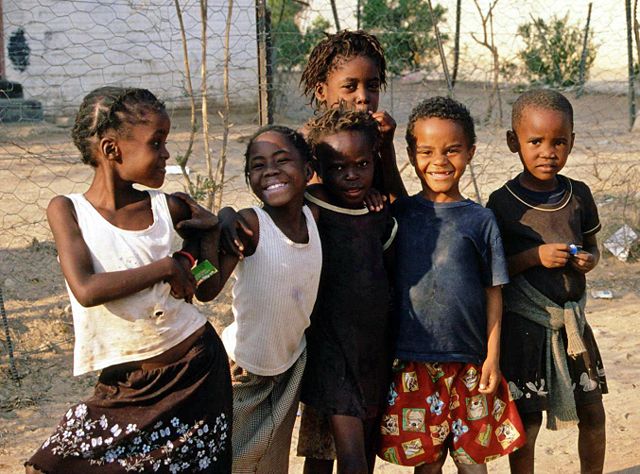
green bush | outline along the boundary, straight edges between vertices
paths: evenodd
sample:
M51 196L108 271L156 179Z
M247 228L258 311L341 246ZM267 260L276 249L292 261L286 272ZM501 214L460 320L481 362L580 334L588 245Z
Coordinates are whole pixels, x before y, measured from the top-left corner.
M432 18L427 2L423 0L366 0L363 5L362 16L362 25L363 29L377 36L385 50L385 56L389 72L394 75L433 67L433 59L438 55L438 48L433 28ZM443 22L446 9L436 3L434 7L434 14L437 24ZM441 34L441 38L444 42L448 39L447 35Z
M569 25L568 14L561 18L554 16L547 22L540 17L518 27L518 35L525 41L525 47L517 54L524 64L524 72L530 83L548 85L553 87L564 88L580 85L580 66L583 47L584 35L583 30L578 26ZM593 42L593 36L590 30L587 40L587 50L584 67L584 79L586 82L591 67L596 57L596 48Z

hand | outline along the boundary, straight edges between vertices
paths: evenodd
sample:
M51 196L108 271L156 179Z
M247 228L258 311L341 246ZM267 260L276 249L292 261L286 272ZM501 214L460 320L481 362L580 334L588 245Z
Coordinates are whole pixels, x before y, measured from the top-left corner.
M222 234L220 240L221 248L224 253L237 256L240 260L244 258L244 246L241 239L239 238L238 229L242 231L247 237L253 237L253 232L248 223L241 215L231 208L227 207L222 209L219 213L221 221L221 230Z
M486 359L482 366L479 387L479 393L491 395L497 391L502 377L498 361L491 359Z
M208 231L214 228L218 225L218 218L212 213L200 205L187 194L180 192L176 192L171 195L181 200L190 207L191 217L180 222L176 226L176 230L181 237L186 240L194 231L197 233L204 231Z
M372 113L372 117L377 121L379 125L379 129L381 133L383 143L388 144L393 143L393 139L396 127L396 123L394 119L385 111L380 111Z
M541 265L547 268L560 268L565 266L569 260L570 256L568 244L560 243L554 243L550 244L543 244L538 247L538 257Z
M370 188L364 198L364 203L367 208L372 212L378 212L382 210L384 206L384 203L387 199L387 197L374 188Z
M582 250L575 255L571 257L569 261L572 267L576 270L582 273L586 273L590 271L594 268L596 264L596 260L593 254Z
M192 273L188 259L181 257L170 257L172 264L172 268L171 275L167 281L167 282L171 287L170 295L177 299L184 299L186 302L191 303L196 290L197 285L194 277Z

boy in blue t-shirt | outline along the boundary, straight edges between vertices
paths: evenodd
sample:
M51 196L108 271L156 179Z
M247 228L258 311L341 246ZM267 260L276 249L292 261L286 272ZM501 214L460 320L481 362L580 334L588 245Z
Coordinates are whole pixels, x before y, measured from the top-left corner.
M404 465L416 466L415 473L440 472L448 448L460 472L486 472L486 462L511 452L525 443L522 425L499 367L500 329L502 310L501 285L508 283L508 272L497 224L492 212L460 195L459 181L474 154L476 137L472 118L464 106L450 98L435 97L419 103L410 116L406 136L410 161L422 184L422 191L416 195L401 198L392 205L398 223L395 285L397 304L397 322L396 361L386 409L381 424L381 444L379 455L388 461Z

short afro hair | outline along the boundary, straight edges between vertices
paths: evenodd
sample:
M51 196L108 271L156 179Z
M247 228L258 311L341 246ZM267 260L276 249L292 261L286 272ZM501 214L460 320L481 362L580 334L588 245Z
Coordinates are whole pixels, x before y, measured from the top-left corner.
M537 108L557 111L566 115L573 130L573 107L567 98L559 92L551 89L534 89L525 92L520 95L513 104L512 109L512 129L515 130L524 116L524 112L527 107Z
M405 138L410 149L415 150L416 142L414 131L416 122L421 119L436 118L450 120L460 125L462 128L469 147L473 146L476 142L476 136L473 119L468 109L461 103L451 98L443 96L436 96L422 101L413 109L409 117Z
M351 131L360 132L365 135L367 142L371 144L374 155L377 154L381 137L378 124L374 118L368 112L360 111L356 111L342 107L337 107L326 111L322 114L312 119L307 123L308 133L307 140L312 150L314 156L320 163L322 159L321 153L318 153L319 146L325 137L344 131Z
M303 95L310 97L310 104L320 105L315 98L315 91L317 84L326 82L330 72L339 65L341 60L362 56L369 58L376 64L382 87L386 86L386 62L383 49L378 39L373 35L361 30L353 31L343 30L337 33L328 35L313 48L301 77L300 83L304 88Z

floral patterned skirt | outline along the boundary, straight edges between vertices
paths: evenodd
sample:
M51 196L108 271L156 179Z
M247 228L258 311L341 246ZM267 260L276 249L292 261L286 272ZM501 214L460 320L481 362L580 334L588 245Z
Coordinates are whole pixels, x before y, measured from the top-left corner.
M546 328L515 313L506 313L502 318L501 347L501 360L500 365L504 376L508 382L511 394L521 414L547 410L548 400L548 382L546 378ZM567 356L567 365L574 388L574 398L577 407L602 402L602 395L608 393L606 376L602 358L591 327L587 323L582 336L587 351L584 356L574 359ZM566 333L563 329L561 332L565 346L567 346Z
M229 369L225 350L213 328L208 324L206 329L192 347L180 360L160 368L149 370L108 368L103 370L91 398L70 408L60 422L55 431L26 463L46 473L84 474L88 472L113 473L139 472L150 473L231 473L231 438L232 398Z

